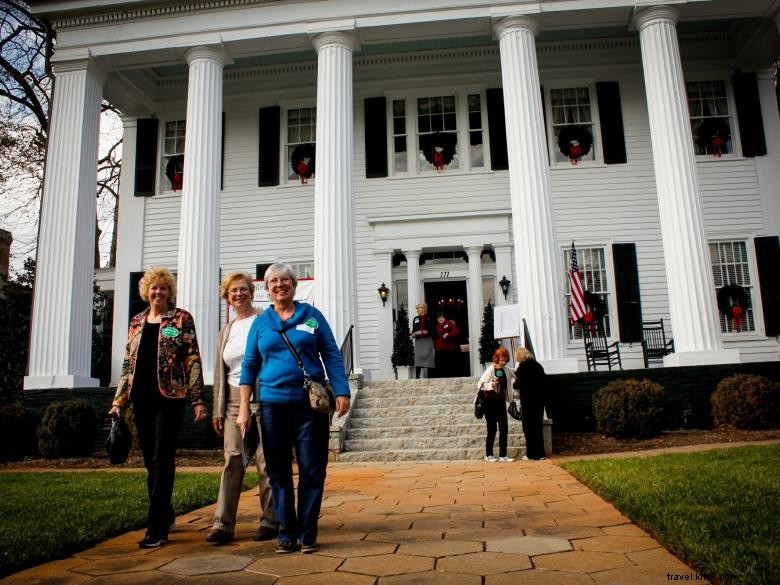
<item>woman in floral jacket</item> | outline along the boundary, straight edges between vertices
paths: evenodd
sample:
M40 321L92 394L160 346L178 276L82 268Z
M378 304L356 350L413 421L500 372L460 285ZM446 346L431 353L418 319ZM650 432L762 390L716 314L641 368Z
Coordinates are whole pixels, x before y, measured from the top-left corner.
M176 294L176 283L171 273L165 268L149 268L138 285L141 298L149 301L150 306L131 320L126 351L119 383L109 416L121 416L121 411L132 399L138 437L148 474L147 483L149 502L146 536L139 542L140 548L154 548L167 543L168 532L175 522L171 500L175 473L175 455L178 433L182 422L187 397L194 406L196 422L206 417L206 408L202 399L203 389L202 367L193 318L187 311L175 307L172 302Z

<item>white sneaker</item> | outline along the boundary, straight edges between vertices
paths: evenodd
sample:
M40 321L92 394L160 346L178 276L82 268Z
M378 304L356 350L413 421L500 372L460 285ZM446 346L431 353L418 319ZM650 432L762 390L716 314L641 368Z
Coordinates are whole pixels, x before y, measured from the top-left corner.
M514 460L515 459L507 456L503 456L505 457L499 457L498 461L499 460L501 462L513 462Z
M495 456L491 455L485 457L485 461L490 462L497 462L498 460Z
M521 459L523 461L529 461L530 459L525 455L523 455Z

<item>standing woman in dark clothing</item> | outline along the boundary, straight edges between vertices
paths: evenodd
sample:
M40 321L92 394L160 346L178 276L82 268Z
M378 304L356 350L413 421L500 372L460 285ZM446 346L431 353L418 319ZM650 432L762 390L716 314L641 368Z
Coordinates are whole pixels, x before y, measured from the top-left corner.
M420 378L421 369L426 368L426 377L430 378L431 371L435 366L435 360L434 347L430 325L427 313L427 306L424 302L416 305L417 316L413 318L411 335L414 339L414 355L415 377Z
M447 318L442 312L437 315L437 323L436 327L437 335L434 341L434 346L436 354L436 378L455 376L457 367L458 355L460 348L457 338L459 333L456 323L452 320Z
M526 454L521 459L525 460L539 460L546 459L543 432L544 396L546 375L543 368L534 358L533 354L525 348L518 348L515 353L516 366L514 388L518 390L521 406L521 420L526 442Z
M174 522L172 496L175 474L175 456L178 434L183 418L187 397L194 406L196 422L206 417L206 408L202 399L203 387L202 365L192 316L186 311L175 307L172 301L176 294L176 283L171 273L165 268L149 268L139 282L139 292L142 299L149 301L150 307L131 319L125 357L110 416L121 416L121 411L132 398L138 437L147 471L147 486L149 501L146 536L139 542L139 548L155 548L166 544L169 531Z

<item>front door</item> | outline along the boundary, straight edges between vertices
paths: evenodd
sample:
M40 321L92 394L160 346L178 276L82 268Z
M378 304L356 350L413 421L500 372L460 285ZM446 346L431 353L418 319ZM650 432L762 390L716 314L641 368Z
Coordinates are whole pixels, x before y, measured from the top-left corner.
M435 327L436 317L440 312L445 314L446 318L454 321L459 331L458 342L461 346L469 346L469 331L466 280L450 281L425 282L424 287L425 300L431 320L431 326ZM452 364L447 372L436 372L436 377L451 377L470 376L469 351L461 352L452 360Z

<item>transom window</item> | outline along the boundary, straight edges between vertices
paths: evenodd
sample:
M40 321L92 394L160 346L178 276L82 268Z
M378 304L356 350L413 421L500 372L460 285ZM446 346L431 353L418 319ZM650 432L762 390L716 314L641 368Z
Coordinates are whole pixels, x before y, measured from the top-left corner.
M306 107L308 108L287 109L286 146L286 175L288 181L300 180L304 184L313 176L315 169L315 152L314 148L316 136L316 107Z
M600 321L607 336L611 336L611 327L609 311L609 292L605 249L600 247L582 248L577 247L577 254L581 283L585 292L586 310L592 313L595 322ZM570 282L568 276L568 269L571 259L571 248L563 250L566 307L570 307L571 293ZM569 325L569 340L582 339L583 335L583 326L589 326L581 320L571 325L567 312L567 321Z
M686 83L690 120L694 146L696 155L710 155L717 156L734 152L731 133L731 120L726 82L717 80L715 81L692 81Z
M177 191L182 189L183 181L183 171L185 144L186 126L186 120L166 121L163 148L163 172L165 179L165 186L166 190L170 190Z
M595 160L594 136L595 137L590 91L588 87L551 89L550 98L552 133L554 144L554 151L552 159L555 163L569 163L576 164L582 161L591 161Z
M756 331L752 298L753 288L750 276L748 251L746 241L728 241L710 242L709 247L715 287L718 300L720 325L722 333L741 333L752 332ZM723 311L735 305L740 307L739 312L732 309Z

